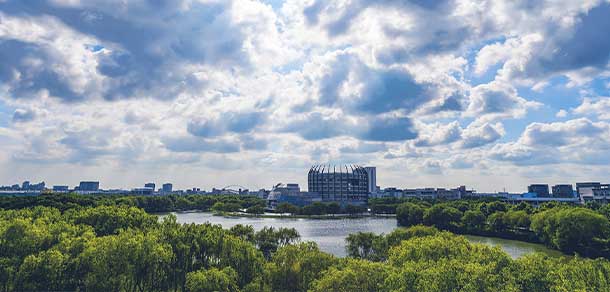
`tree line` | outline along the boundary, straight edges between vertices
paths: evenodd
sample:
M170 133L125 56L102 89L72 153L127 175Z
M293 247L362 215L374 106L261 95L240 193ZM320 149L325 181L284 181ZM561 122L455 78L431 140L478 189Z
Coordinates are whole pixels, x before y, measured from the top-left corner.
M596 208L555 203L547 203L537 208L525 203L514 205L498 201L489 201L462 200L433 203L424 201L411 201L399 204L396 208L397 224L401 226L427 225L457 233L499 237L541 243L568 254L578 254L585 257L610 257L610 222L608 218L607 205Z
M50 193L37 196L10 196L0 197L0 209L18 209L39 206L44 206L56 208L62 211L74 208L87 207L94 207L104 205L129 206L141 208L150 213L193 210L210 211L216 203L218 207L225 206L228 208L245 209L257 206L262 207L266 206L266 201L253 196L221 195L175 195L153 196L111 195L87 195Z
M378 236L369 241L369 235L356 234L348 238L348 258L339 258L323 252L313 242L301 242L295 229L266 228L256 232L251 226L238 225L230 229L208 224L178 224L174 215L168 215L161 219L135 207L105 205L64 210L43 206L13 210L0 210L0 291L206 291L241 292L292 291L499 291L610 291L610 262L604 259L552 258L537 253L514 260L499 248L471 243L463 237L431 227L419 226L398 229L390 234Z

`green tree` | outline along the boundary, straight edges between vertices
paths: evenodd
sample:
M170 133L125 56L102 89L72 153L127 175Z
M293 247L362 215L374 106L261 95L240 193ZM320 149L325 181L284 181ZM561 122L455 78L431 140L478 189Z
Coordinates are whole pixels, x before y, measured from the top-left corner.
M263 206L257 205L253 206L252 206L246 209L246 213L253 214L263 214L265 210Z
M129 228L135 228L144 229L155 225L158 220L156 216L150 215L141 209L132 207L99 206L99 207L70 211L67 215L72 217L75 224L85 224L93 227L96 233L100 236L116 234L121 230L125 230Z
M477 232L483 230L486 220L485 215L481 212L478 210L469 210L465 212L461 219L462 224L467 232Z
M289 203L284 202L277 205L275 213L284 213L295 214L299 213L299 208Z
M274 255L271 261L266 267L266 275L272 291L283 292L304 292L309 290L313 281L321 277L324 271L336 263L337 260L331 255L321 252L315 243L310 242L293 245L288 245L278 250Z
M330 203L329 202L326 206L326 212L329 214L339 214L341 211L341 207L338 203L334 202Z
M375 263L363 260L359 260L349 259L347 264L331 268L324 273L323 277L315 281L310 291L315 292L324 292L328 291L341 292L372 292L385 291L384 286L384 282L391 270L385 264L379 263Z
M186 291L199 292L233 292L240 291L237 282L237 273L231 268L227 268L222 269L212 268L208 270L201 270L189 273L186 279Z
M346 239L346 250L349 257L369 260L374 261L384 261L387 257L388 246L387 241L384 235L377 235L371 232L360 232L358 233L350 234Z
M461 220L462 214L458 209L441 204L437 204L426 210L423 218L425 225L433 225L440 229L449 230L455 230L458 226Z
M282 228L276 229L272 227L265 227L259 231L255 233L254 237L254 241L256 245L266 258L269 259L274 252L280 247L290 244L299 240L300 236L297 231L293 228Z
M408 227L410 226L422 224L424 215L425 209L416 204L410 203L404 203L399 205L396 209L396 213L398 225Z

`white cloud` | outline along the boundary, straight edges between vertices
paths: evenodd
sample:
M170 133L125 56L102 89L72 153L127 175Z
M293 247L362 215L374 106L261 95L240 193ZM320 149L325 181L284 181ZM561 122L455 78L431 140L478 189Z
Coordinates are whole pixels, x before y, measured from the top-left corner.
M519 96L517 90L507 83L500 81L493 81L487 84L481 84L471 89L470 94L470 103L466 112L466 116L479 117L483 119L508 118L518 118L522 117L527 113L528 109L539 107L541 104L537 102L527 100Z
M608 125L610 105L606 97L587 98L576 108L561 104L556 118L588 117L557 123L542 110L528 115L550 97L547 89L562 90L567 86L583 91L593 79L607 84L608 38L601 34L609 23L603 15L609 6L598 1L320 1L285 1L278 9L256 0L185 0L173 1L71 0L29 1L8 0L0 8L0 144L0 169L16 169L12 172L0 171L0 180L25 179L29 174L61 179L55 172L109 179L117 186L130 180L173 179L179 184L215 186L233 180L268 186L280 180L299 180L310 163L333 161L378 165L382 184L404 185L440 181L457 185L459 180L490 186L498 173L522 182L518 165L594 163L599 167L608 151ZM252 170L273 173L254 182ZM515 118L528 125L522 133L516 133ZM545 123L533 123L540 117L552 119ZM479 174L485 179L472 180Z
M582 115L589 115L596 116L600 119L606 120L610 120L610 97L601 97L596 100L589 98L585 98L580 106L579 106L573 110L574 113Z
M563 118L567 117L569 113L566 110L562 109L558 111L555 116L558 118Z

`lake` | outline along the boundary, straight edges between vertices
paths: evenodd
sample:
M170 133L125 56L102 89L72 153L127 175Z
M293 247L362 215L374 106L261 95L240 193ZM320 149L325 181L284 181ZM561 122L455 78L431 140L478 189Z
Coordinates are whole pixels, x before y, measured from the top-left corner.
M301 236L301 241L313 241L317 243L321 250L343 258L346 254L345 247L345 239L350 233L365 232L373 232L377 234L392 232L397 226L396 218L379 218L371 217L347 219L318 219L288 218L262 218L246 217L216 216L208 212L174 212L179 223L195 223L200 224L208 222L220 225L224 228L230 228L238 224L247 225L252 225L255 230L259 230L266 226L277 228L295 228ZM499 246L513 258L517 258L532 252L541 252L555 256L561 256L561 252L549 249L542 245L518 241L497 238L466 235L465 237L472 242L482 243L493 246Z

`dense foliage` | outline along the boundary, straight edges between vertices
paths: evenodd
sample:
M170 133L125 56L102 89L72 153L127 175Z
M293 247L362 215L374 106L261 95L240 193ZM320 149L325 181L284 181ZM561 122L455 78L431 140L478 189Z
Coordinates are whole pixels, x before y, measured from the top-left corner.
M492 236L543 243L550 247L568 254L578 254L585 257L610 257L610 222L606 216L607 207L601 207L597 210L584 207L551 203L535 208L525 203L514 205L498 201L489 202L470 200L443 202L410 201L399 204L395 209L398 224L405 227L422 224L458 233Z
M57 194L50 193L37 196L6 196L0 197L0 209L18 209L39 206L53 207L62 211L74 208L85 207L94 207L103 205L116 206L129 206L141 208L150 213L161 212L196 210L236 211L239 209L247 209L256 206L264 207L267 202L254 196L204 195L177 195L155 196L99 195Z
M96 207L72 209L63 212L56 208L40 207L0 211L0 291L66 290L71 291L289 291L559 291L610 291L610 262L604 259L552 258L536 254L513 260L500 249L468 242L465 238L432 227L418 226L397 230L388 235L352 234L347 241L350 258L341 259L320 251L314 242L298 243L298 235L295 230L266 228L257 232L250 226L238 225L226 231L217 225L178 224L174 216L167 216L161 220L136 207L100 205ZM551 209L542 212L564 212Z

